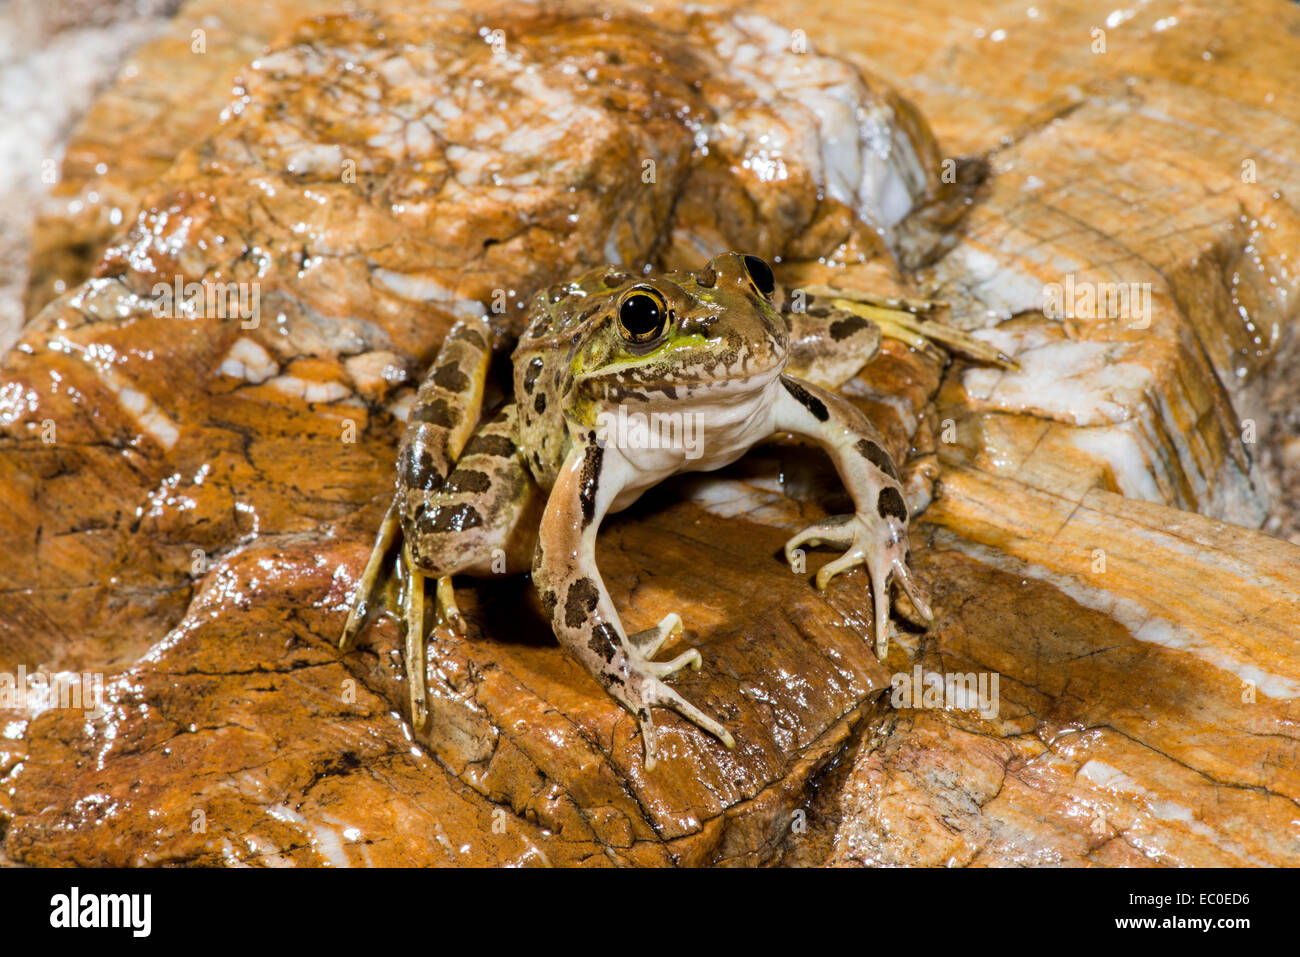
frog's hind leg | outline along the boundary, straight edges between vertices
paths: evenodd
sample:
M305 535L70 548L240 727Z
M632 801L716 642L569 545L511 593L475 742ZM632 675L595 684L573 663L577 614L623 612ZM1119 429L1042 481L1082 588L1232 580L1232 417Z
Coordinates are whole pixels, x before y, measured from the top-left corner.
M831 299L803 290L790 291L782 287L775 294L774 303L785 314L790 326L790 356L786 372L799 379L834 389L850 379L878 354L881 341L881 325L847 309L834 305Z
M407 491L399 506L405 535L400 571L404 577L403 603L407 640L407 660L414 726L423 727L425 707L423 582L426 577L436 578L436 601L439 623L460 634L464 622L455 601L451 576L458 574L484 576L517 573L529 567L544 498L516 450L517 409L508 402L482 423L459 457L455 467L439 487L430 491Z
M440 583L456 573L484 577L518 573L529 569L544 498L522 459L517 446L518 412L516 404L508 401L482 422L443 484L428 494L408 495L403 505L403 526L414 566L427 576L439 578L439 600L455 615L450 586Z
M404 541L397 555L395 569L402 593L401 601L407 636L407 662L415 721L421 726L424 715L423 580L425 573L415 560L411 539L411 509L442 488L479 421L491 355L492 332L485 318L471 317L458 321L447 333L432 367L421 384L408 421L397 460L396 493L380 527L367 563L354 594L354 599L340 639L340 649L349 649L374 608L388 581L389 558L401 536ZM443 600L451 593L449 581L439 582L438 597Z
M798 353L800 327L819 334L825 327L830 333L831 351L840 350L843 344L836 342L836 333L848 330L853 324L874 323L880 333L938 358L943 356L936 343L967 357L1015 371L1019 368L1014 360L988 343L955 326L937 320L929 314L948 307L944 301L881 296L863 291L813 284L802 290L805 310L792 309L790 317L792 328L792 352ZM804 368L805 374L800 376L797 363L792 363L791 374L832 389L854 374L855 369L837 383L819 374L816 364ZM815 334L807 338L814 352L828 341L823 336ZM828 324L818 312L833 316Z

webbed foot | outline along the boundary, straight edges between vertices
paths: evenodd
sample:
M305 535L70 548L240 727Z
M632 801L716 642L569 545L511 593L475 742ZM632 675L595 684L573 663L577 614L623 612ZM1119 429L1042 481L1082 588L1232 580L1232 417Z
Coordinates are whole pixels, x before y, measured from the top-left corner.
M669 707L719 739L728 748L734 748L734 738L720 723L706 715L662 681L687 667L699 671L702 666L702 657L698 649L691 648L666 662L649 660L669 639L678 635L684 630L679 614L671 613L653 627L628 636L627 643L630 647L627 666L633 687L639 691L639 702L633 694L627 704L637 717L645 748L645 766L648 771L656 765L656 731L649 708L656 705Z
M889 583L891 575L896 578L917 612L927 621L934 619L929 604L906 564L908 551L906 526L894 519L866 520L859 515L837 515L805 528L787 541L784 549L786 561L794 568L795 558L794 551L803 545L825 545L846 550L842 556L822 567L816 577L817 589L824 590L835 576L859 565L866 567L871 580L874 604L875 655L883 661L888 651L889 625Z
M648 661L638 654L628 658L627 667L630 680L626 703L636 717L642 737L645 751L644 766L648 772L657 765L657 734L651 711L654 706L668 707L718 739L729 749L735 749L735 740L726 728L685 699L661 679L689 665L698 669L700 658L698 650L692 649L670 662L661 663Z

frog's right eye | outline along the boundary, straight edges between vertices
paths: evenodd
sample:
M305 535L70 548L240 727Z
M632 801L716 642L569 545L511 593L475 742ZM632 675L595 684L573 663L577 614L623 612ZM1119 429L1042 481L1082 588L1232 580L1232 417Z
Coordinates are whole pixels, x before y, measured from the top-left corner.
M620 334L627 340L633 343L646 343L658 337L663 331L669 319L669 310L661 294L649 287L632 288L624 297L618 309L618 325Z
M767 299L773 295L775 288L775 279L771 268L765 260L753 255L744 255L742 259L748 278L760 295Z

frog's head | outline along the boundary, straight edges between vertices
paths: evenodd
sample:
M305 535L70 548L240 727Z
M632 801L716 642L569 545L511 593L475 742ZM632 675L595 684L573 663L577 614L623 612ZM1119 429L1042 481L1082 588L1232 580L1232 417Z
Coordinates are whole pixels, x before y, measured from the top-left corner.
M598 271L599 290L585 300L586 327L576 336L570 362L569 413L587 422L598 408L631 400L652 406L696 400L708 401L761 388L778 376L786 363L789 331L785 317L771 305L775 284L771 267L759 257L729 253L716 256L701 271L640 278L614 270ZM577 286L592 288L581 280Z

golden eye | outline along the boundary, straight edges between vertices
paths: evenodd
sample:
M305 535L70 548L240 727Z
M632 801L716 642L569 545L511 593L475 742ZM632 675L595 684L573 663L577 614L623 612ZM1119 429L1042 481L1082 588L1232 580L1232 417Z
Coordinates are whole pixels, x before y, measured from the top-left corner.
M775 290L775 281L773 273L767 262L758 257L744 254L742 261L751 283L763 298L770 298Z
M651 341L660 335L666 326L669 318L669 310L662 296L651 287L636 287L629 291L624 297L619 307L618 316L619 333L627 340L634 343L643 343Z

